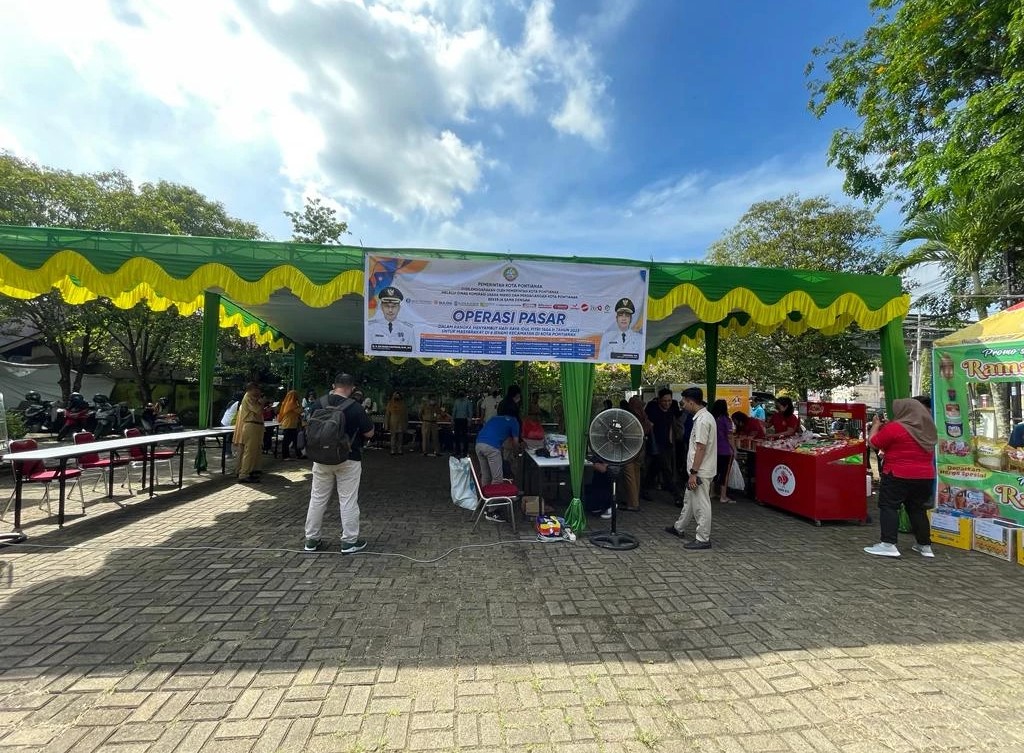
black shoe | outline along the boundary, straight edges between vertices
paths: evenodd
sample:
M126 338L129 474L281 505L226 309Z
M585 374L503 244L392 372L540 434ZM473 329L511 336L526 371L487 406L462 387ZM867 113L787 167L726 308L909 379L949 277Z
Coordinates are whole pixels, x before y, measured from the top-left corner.
M631 507L622 505L618 505L617 508L619 511L636 512L640 511L640 507Z
M683 534L678 531L674 526L669 526L664 529L666 533L670 534L678 538L684 538Z
M698 540L694 540L686 543L683 546L684 549L694 550L698 550L711 549L712 545L710 541L703 542Z
M239 479L243 483L261 483L261 479L258 476L252 475Z

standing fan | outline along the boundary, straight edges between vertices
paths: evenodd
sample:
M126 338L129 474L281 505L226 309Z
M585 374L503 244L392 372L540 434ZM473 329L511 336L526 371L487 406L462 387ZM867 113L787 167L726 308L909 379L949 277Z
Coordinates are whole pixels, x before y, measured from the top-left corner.
M598 459L608 464L608 472L612 481L612 514L610 531L598 532L590 536L590 542L599 547L617 550L630 550L638 547L639 543L631 534L617 531L617 518L616 483L622 465L631 461L640 453L644 444L644 435L643 428L638 418L629 411L614 408L602 411L594 418L589 428L588 433L591 449Z

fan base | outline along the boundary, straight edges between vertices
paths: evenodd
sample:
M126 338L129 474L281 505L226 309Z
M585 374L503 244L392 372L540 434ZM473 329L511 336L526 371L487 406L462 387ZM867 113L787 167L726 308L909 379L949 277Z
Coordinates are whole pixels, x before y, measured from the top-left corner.
M623 551L638 548L639 543L635 537L628 533L612 531L605 531L593 534L589 538L590 543L596 546L607 549Z

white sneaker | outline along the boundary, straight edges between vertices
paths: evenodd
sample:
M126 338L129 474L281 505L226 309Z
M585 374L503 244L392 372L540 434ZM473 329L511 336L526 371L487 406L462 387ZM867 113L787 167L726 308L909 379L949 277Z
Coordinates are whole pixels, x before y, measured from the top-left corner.
M612 509L608 508L602 513L599 518L607 520L612 518Z
M934 553L932 549L931 545L924 545L914 544L912 547L913 550L917 552L923 557L930 558L934 558Z
M883 542L881 542L870 547L865 547L864 551L869 554L873 555L889 557L899 557L900 553L896 545Z

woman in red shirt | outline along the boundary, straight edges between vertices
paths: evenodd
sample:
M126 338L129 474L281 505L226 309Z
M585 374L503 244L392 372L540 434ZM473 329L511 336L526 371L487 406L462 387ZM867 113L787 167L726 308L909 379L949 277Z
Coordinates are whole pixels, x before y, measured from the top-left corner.
M899 508L905 506L916 541L913 549L925 557L933 557L930 538L930 528L926 512L931 505L935 479L934 451L937 441L937 431L929 410L916 399L899 399L893 401L894 420L884 424L877 413L870 427L868 437L870 444L886 455L878 493L881 542L863 550L869 554L890 557L900 557L897 547Z
M766 433L764 425L760 420L749 416L741 411L737 411L732 414L732 419L736 428L735 432L737 436L747 436L756 440L762 440L766 438Z
M775 404L776 410L769 419L769 425L774 431L773 439L778 439L794 435L799 429L799 417L796 415L792 399L788 397L778 397Z

